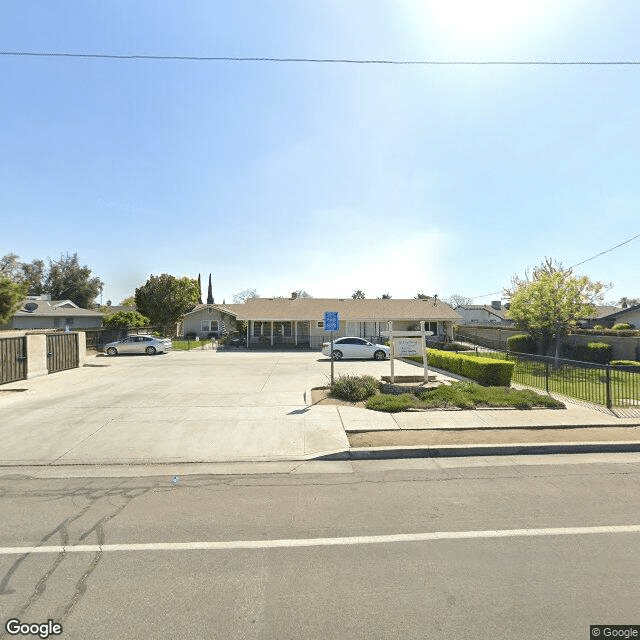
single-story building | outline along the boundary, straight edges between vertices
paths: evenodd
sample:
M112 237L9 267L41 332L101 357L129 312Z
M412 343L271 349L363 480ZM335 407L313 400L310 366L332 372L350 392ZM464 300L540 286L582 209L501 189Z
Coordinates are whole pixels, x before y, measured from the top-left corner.
M625 308L618 308L614 311L599 317L598 322L593 324L601 324L605 327L610 328L619 323L627 323L633 328L640 328L640 304Z
M461 320L457 324L463 325L472 324L493 324L512 325L515 323L506 317L506 308L502 305L501 301L494 301L489 305L463 305L455 307L455 312L461 316Z
M592 328L597 325L603 325L601 326L611 327L614 323L613 321L607 322L605 319L623 309L619 307L608 305L596 305L593 314L587 318L582 318L578 319L578 326L582 328Z
M221 305L211 304L198 304L193 310L184 315L182 325L182 334L185 336L190 335L194 335L202 339L209 337L213 333L217 338L225 332L231 333L236 331L236 317L234 312ZM244 305L228 305L231 307L240 307Z
M249 298L242 304L224 305L227 312L235 314L237 322L244 321L246 325L246 338L248 346L280 346L284 345L317 348L330 339L330 333L323 328L324 312L339 312L339 329L333 337L358 336L373 342L382 342L381 331L392 330L419 330L420 321L425 321L425 330L433 332L435 339L447 337L453 340L453 324L461 318L450 306L434 298L422 299L362 299L340 298Z
M47 294L36 296L30 296L23 301L19 309L12 317L10 323L10 329L63 329L67 328L72 331L101 327L104 314L98 310L80 308L70 300L51 300L51 296Z

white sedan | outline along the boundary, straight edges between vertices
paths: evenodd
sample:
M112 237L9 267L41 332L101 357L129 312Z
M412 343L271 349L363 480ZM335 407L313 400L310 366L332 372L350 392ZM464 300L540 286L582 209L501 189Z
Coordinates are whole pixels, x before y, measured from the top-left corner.
M339 360L343 358L359 358L363 359L372 358L378 360L383 360L388 358L390 353L390 348L384 345L374 344L362 338L356 337L342 337L334 340L333 354L335 359ZM329 357L331 356L331 342L325 342L322 346L322 354Z
M126 339L109 343L105 345L104 349L109 356L113 356L126 353L145 353L148 355L153 355L157 353L171 351L172 344L170 339L161 338L149 335L141 335L129 335Z

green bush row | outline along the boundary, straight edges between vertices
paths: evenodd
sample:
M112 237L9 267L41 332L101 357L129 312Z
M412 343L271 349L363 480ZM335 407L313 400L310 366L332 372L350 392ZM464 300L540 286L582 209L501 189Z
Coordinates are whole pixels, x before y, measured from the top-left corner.
M606 364L610 362L612 358L613 350L612 345L601 342L591 342L585 345L573 344L564 344L563 351L565 357L572 360L602 364Z
M521 334L512 336L507 339L507 350L514 352L519 353L536 354L536 344L534 339L529 334Z
M515 363L483 357L429 349L428 354L428 363L434 367L466 377L488 386L510 386Z

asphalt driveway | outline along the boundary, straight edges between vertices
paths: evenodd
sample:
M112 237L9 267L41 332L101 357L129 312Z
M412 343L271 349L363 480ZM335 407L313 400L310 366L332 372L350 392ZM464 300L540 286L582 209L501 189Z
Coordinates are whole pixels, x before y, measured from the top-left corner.
M330 367L329 361L318 352L216 352L212 350L195 350L152 356L94 357L85 367L0 387L0 465L22 465L123 464L177 462L207 462L269 460L303 460L348 449L348 442L339 413L334 406L306 407L304 390L327 383ZM336 373L389 374L389 361L342 361L335 364ZM397 361L396 373L416 373L411 365Z

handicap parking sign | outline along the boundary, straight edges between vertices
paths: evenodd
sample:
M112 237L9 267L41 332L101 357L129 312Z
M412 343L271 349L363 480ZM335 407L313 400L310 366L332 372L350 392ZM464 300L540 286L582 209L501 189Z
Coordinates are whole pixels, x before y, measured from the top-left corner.
M324 331L339 331L339 317L338 312L324 312Z

